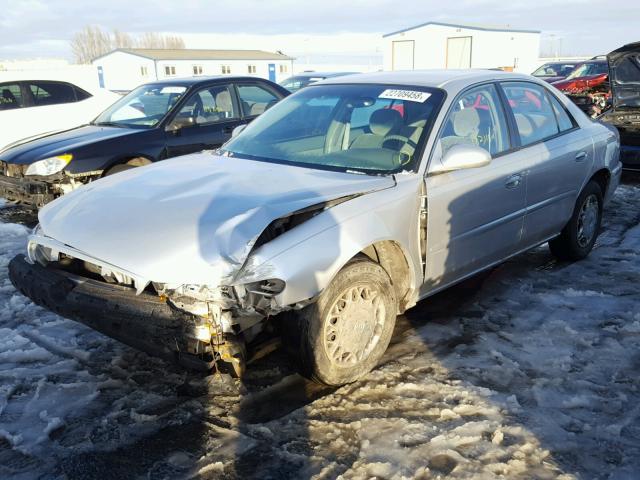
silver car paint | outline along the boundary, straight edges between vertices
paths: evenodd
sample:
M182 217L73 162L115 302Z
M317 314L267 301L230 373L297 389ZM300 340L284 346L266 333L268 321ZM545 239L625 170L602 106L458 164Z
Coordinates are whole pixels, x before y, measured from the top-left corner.
M448 95L425 147L419 170L390 177L373 177L308 170L295 167L217 158L205 153L179 158L96 182L53 202L39 213L44 234L152 281L211 285L223 280L235 285L272 278L284 280L287 287L274 299L278 306L291 306L318 295L351 257L379 242L391 242L404 254L408 275L405 305L556 235L568 219L579 191L594 173L605 168L611 175L608 199L619 182L618 140L615 132L589 119L559 92L554 92L579 123L579 129L559 137L558 146L539 144L498 157L485 167L434 175L428 174L440 161L435 148L437 135L455 98L465 89L487 81L524 80L555 90L534 77L500 72L454 71L375 73L328 80L321 83L375 83L434 86L444 89ZM271 220L313 203L349 194L369 192L333 207L251 252L252 241ZM426 277L423 271L419 239L420 192L426 185L427 232ZM581 165L565 157L573 151L567 144L587 150L588 156ZM567 179L568 184L549 189L541 180L546 172L555 172L549 183ZM508 189L504 186L515 173L521 176L518 188Z

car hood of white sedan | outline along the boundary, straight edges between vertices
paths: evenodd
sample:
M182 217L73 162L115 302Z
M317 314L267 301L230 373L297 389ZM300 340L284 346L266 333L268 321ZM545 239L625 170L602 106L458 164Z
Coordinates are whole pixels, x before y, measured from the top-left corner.
M94 258L131 272L148 281L176 284L186 283L215 285L234 276L245 261L257 237L274 220L300 209L348 195L365 193L392 187L396 183L391 176L371 176L321 170L220 156L206 152L163 161L152 165L123 172L86 185L45 206L38 215L44 234Z

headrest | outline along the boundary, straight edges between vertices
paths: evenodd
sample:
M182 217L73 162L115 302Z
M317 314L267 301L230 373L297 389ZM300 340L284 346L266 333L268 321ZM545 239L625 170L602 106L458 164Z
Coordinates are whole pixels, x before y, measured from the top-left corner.
M389 109L379 109L372 113L369 120L369 127L372 133L379 136L385 136L394 131L402 124L402 116L397 110Z
M469 137L477 135L480 127L480 118L476 108L466 108L455 113L453 117L453 128L456 136L463 137Z
M225 89L216 94L215 98L216 106L218 111L222 111L229 112L233 110L232 101L229 91Z

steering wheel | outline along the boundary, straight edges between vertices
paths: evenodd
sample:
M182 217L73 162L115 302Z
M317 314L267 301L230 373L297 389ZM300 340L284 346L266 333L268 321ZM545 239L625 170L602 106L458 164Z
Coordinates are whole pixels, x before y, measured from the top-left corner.
M383 148L384 148L384 144L388 142L389 141L398 141L403 143L404 144L409 143L409 138L401 135L395 134L394 135L390 135L385 137L382 143Z

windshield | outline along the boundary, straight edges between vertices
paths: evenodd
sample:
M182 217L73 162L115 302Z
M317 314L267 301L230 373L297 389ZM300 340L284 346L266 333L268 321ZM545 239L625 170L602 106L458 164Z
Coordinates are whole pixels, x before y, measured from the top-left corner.
M531 74L534 76L540 77L549 76L566 76L575 68L575 64L549 63L551 64L546 64L540 67Z
M288 163L315 168L372 173L390 173L396 171L413 169L417 162L422 145L430 130L445 94L439 89L407 86L360 85L321 85L309 87L283 100L253 122L239 135L226 144L222 151L225 155L279 163Z
M140 86L119 100L97 117L93 124L140 128L151 128L158 124L164 118L185 92L187 88L183 86L169 85L153 85Z
M575 69L566 79L568 80L581 77L603 74L608 73L608 67L606 62L592 62L582 64Z

